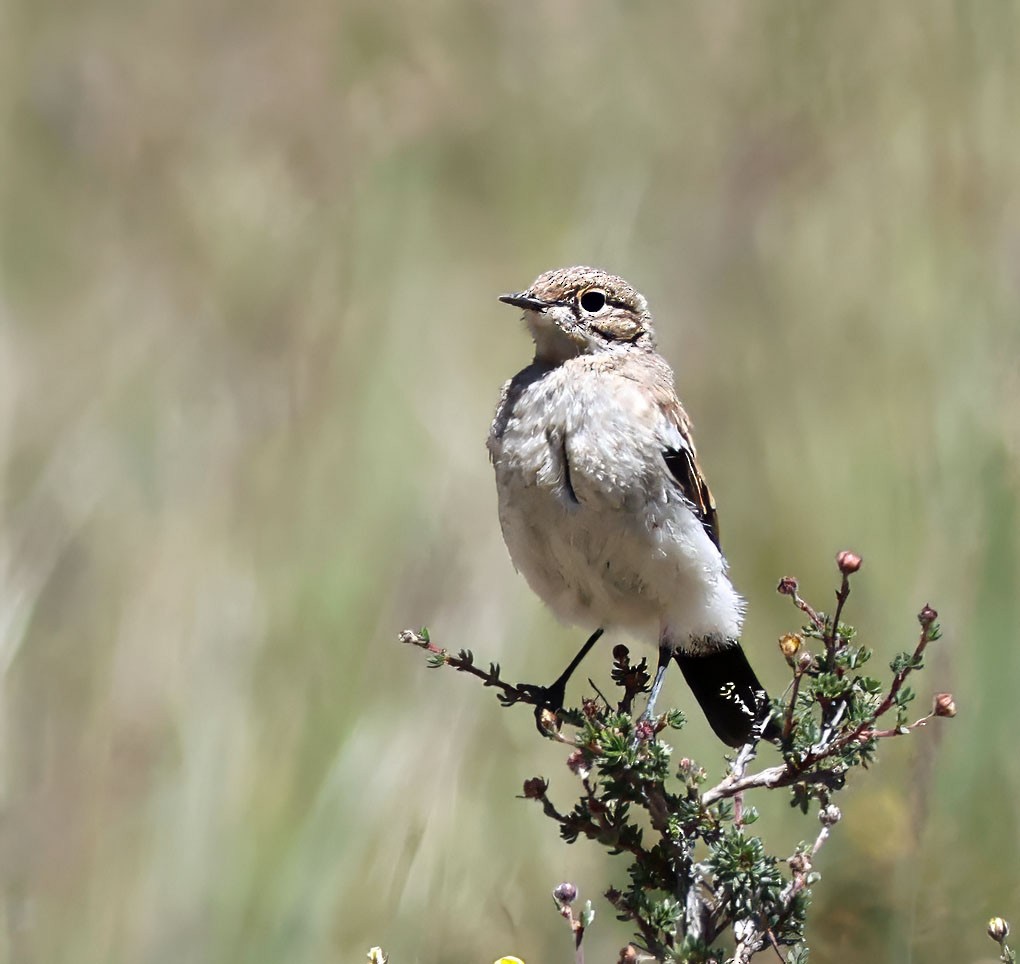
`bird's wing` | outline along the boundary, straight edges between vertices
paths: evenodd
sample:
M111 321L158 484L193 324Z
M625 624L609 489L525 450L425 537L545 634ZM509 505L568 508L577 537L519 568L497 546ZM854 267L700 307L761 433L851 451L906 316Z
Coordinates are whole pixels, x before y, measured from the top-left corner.
M693 440L691 423L673 388L671 373L666 369L654 383L652 395L666 423L662 455L669 472L679 487L685 500L702 525L711 540L721 552L719 525L715 501L699 465Z
M714 499L699 465L693 445L687 434L684 445L663 449L663 457L668 469L680 488L684 498L714 544L721 549L720 542L718 517Z

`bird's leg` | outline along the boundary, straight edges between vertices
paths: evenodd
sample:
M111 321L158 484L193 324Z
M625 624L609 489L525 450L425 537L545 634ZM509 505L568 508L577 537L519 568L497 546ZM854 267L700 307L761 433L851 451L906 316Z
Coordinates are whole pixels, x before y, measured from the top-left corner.
M646 722L651 719L654 713L654 707L663 683L667 667L673 657L673 647L664 641L660 642L657 669L646 707L638 722Z
M590 636L566 668L554 682L546 687L533 686L528 688L541 699L541 703L536 706L535 717L540 732L546 732L543 723L543 713L547 710L557 711L563 708L566 686L573 673L603 634L603 628L598 628Z

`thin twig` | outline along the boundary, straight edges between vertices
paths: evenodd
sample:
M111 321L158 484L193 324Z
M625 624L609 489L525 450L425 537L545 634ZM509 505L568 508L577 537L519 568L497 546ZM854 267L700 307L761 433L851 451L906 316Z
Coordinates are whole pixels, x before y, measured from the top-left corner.
M784 716L783 739L787 739L791 736L793 729L793 722L794 712L796 708L801 682L805 674L807 666L798 663L795 670L795 674L785 710Z
M850 593L849 573L843 571L841 586L836 592L837 605L829 631L825 635L825 641L830 668L832 666L835 654L839 646L839 621L845 603Z
M825 629L824 619L798 594L798 583L796 579L791 577L786 577L779 582L778 590L781 594L790 596L795 606L808 616L815 629L824 635Z
M863 722L853 730L831 745L834 750L842 749L856 741L902 735L902 728L898 727L886 730L875 730L873 725L877 720L891 709L908 676L915 670L931 638L931 628L935 615L934 610L922 609L922 630L911 659L906 666L896 672L888 692L870 719ZM925 622L924 617L929 611L933 617ZM919 720L914 725L924 725L927 721L926 717L923 722Z
M483 681L484 685L498 690L507 704L520 703L536 706L544 706L541 695L536 689L525 684L515 686L504 681L499 677L500 669L499 664L491 663L488 671L483 670L474 664L473 655L466 649L455 655L431 642L430 638L414 630L405 630L399 634L400 642L420 648L431 654L439 664L446 665L460 672L464 672Z
M935 718L936 713L932 711L911 724L905 725L901 727L891 728L880 730L865 730L861 735L867 739L876 738L876 739L907 735L914 729L926 726L931 720Z

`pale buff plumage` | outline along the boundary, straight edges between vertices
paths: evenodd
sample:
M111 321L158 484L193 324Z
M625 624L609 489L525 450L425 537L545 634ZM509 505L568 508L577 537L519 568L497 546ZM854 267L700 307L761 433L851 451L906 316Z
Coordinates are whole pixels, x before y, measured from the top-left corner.
M746 667L738 646L744 605L729 578L720 548L716 508L697 461L689 420L676 395L672 370L656 350L652 320L644 298L623 280L596 269L577 267L543 273L527 291L501 299L522 308L536 347L535 360L505 385L487 441L497 481L500 523L512 560L532 588L561 619L584 627L621 628L683 656L711 654L732 648Z

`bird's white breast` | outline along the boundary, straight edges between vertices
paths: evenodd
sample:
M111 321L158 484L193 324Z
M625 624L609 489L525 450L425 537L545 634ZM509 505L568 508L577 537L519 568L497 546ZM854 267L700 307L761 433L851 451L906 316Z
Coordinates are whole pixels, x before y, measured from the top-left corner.
M510 389L495 419L489 443L496 474L501 525L513 562L535 591L561 619L585 626L617 626L655 640L664 631L680 646L696 645L700 637L738 638L743 605L725 573L725 561L684 500L663 459L669 427L651 399L631 378L570 362L542 373L517 393Z

